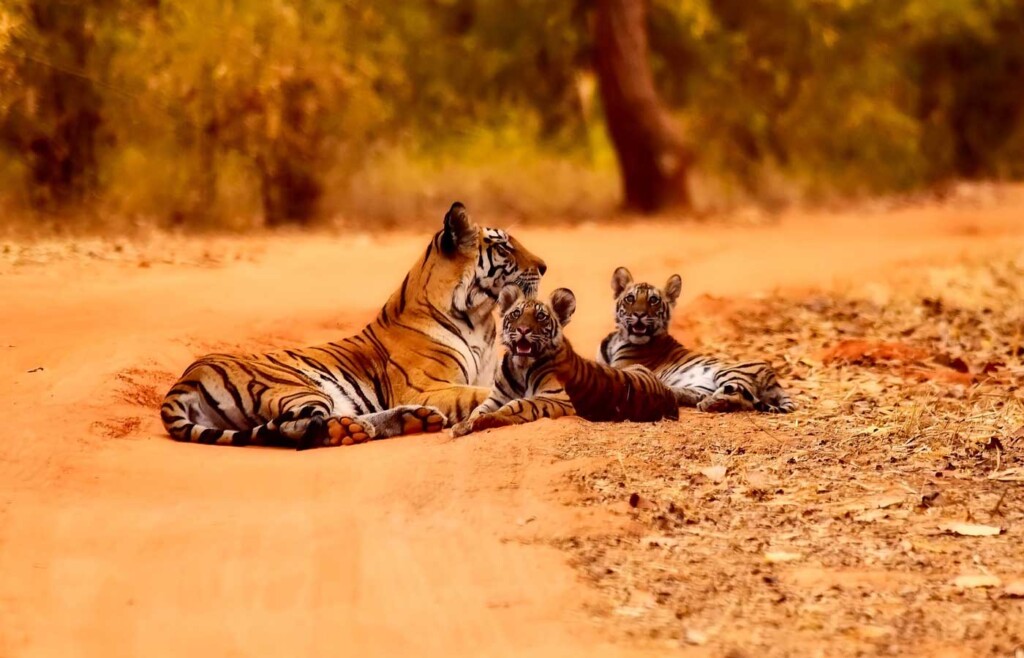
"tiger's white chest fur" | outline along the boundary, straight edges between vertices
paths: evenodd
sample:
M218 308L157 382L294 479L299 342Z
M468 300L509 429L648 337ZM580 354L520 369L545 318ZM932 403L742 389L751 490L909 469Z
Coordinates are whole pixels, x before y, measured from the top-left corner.
M494 344L494 336L492 332L489 337L483 332L475 332L469 342L469 351L471 356L467 361L475 365L469 368L469 378L468 385L484 387L491 387L494 382L494 375L498 357L498 351ZM490 325L493 330L493 322Z
M450 315L452 326L436 326L431 333L431 337L462 355L466 373L465 385L485 387L490 387L494 381L494 374L498 356L498 349L495 344L496 324L493 315L494 302L489 298L485 298L463 311L453 304L453 310ZM474 291L468 293L473 296Z
M716 377L719 369L712 359L706 357L701 359L695 359L684 364L675 364L666 368L660 368L655 372L665 384L672 388L681 387L715 390L716 385Z

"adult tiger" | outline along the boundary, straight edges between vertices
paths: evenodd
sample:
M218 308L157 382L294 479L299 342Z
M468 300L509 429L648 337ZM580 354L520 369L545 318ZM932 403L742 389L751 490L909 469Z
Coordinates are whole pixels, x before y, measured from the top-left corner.
M494 373L496 328L492 313L499 291L510 283L533 295L547 266L504 231L474 225L461 202L454 204L445 216L443 226L373 322L353 337L317 346L256 355L211 354L190 365L165 398L160 411L164 426L175 440L238 446L290 442L301 448L344 445L405 434L440 431L447 423L462 420L488 396Z
M674 391L681 406L697 407L700 411L719 411L750 410L785 413L795 410L796 406L779 383L774 369L765 361L730 363L715 357L690 351L668 333L672 310L681 291L681 277L677 274L670 277L664 290L648 283L635 283L628 269L619 266L612 275L612 286L616 302L616 329L601 342L597 358L599 362L619 368L640 365L646 366Z

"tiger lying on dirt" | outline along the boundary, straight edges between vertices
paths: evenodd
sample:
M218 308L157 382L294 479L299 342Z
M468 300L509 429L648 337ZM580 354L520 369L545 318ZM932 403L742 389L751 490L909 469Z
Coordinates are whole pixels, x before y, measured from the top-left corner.
M317 346L256 355L209 354L189 366L164 399L160 415L169 434L178 441L242 446L254 443L290 443L300 448L343 445L404 434L439 431L449 422L464 420L489 394L496 360L494 307L500 290L510 283L534 294L547 266L506 232L474 225L462 204L455 202L445 216L443 225L374 321L355 336Z
M561 288L553 291L549 303L525 298L520 288L506 287L499 296L498 304L503 314L501 340L507 350L495 375L495 383L490 395L471 415L469 419L454 426L452 435L459 436L483 429L525 423L544 417L551 418L574 415L593 421L655 421L664 418L678 419L678 409L673 392L662 384L648 369L641 366L616 370L584 359L575 353L562 331L575 311L575 297L571 290Z
M668 333L671 313L681 291L681 277L677 274L670 277L663 291L648 283L634 283L630 272L624 267L618 267L613 274L612 285L616 301L616 329L601 342L597 361L618 368L642 365L647 367L675 392L680 406L695 407L702 411L719 411L751 410L785 413L795 410L796 406L778 382L775 372L767 362L759 361L732 364L714 357L695 353L686 348Z

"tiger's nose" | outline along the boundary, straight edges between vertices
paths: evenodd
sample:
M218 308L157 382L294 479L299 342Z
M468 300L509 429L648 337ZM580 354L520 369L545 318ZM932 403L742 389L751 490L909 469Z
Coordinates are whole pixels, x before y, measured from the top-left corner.
M543 261L538 264L537 268L541 276L543 276L546 272L547 267L545 263Z

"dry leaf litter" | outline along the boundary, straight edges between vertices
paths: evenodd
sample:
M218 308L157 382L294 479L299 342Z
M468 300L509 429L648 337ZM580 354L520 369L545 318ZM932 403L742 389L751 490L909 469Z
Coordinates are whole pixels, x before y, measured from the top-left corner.
M584 465L568 474L569 504L601 507L624 518L626 532L572 535L555 541L602 596L588 613L613 636L665 648L697 645L722 656L985 655L1024 656L1024 486L1024 254L1006 254L955 266L909 268L904 279L887 286L853 286L839 294L734 301L702 299L677 313L676 332L700 338L693 347L723 354L771 359L802 408L789 416L684 412L678 423L615 426L604 432L582 424L558 445L559 456Z

